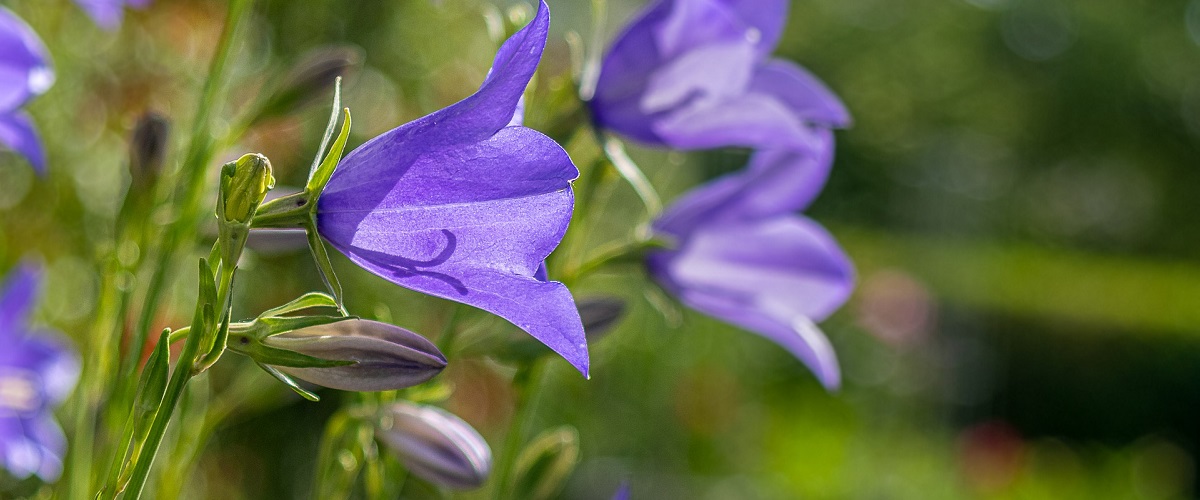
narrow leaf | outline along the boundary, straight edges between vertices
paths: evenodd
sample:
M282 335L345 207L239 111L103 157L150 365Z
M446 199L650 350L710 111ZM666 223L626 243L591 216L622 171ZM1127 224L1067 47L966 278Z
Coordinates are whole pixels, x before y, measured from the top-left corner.
M262 369L287 386L302 397L310 401L315 402L320 400L319 396L303 388L287 375L272 367L259 363L255 363Z

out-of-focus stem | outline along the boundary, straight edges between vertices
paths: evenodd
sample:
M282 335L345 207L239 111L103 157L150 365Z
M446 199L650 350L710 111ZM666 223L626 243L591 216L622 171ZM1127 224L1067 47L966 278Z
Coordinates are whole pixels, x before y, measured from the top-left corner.
M514 377L514 384L518 392L518 399L515 406L515 413L494 471L496 483L492 492L494 500L503 500L512 497L511 478L517 457L531 432L534 418L544 389L547 369L546 357L536 359L529 367L521 368Z
M145 342L151 322L162 298L168 272L172 268L176 255L193 239L203 211L202 201L206 191L205 186L206 174L216 148L211 126L213 111L221 100L222 88L235 35L254 0L231 0L225 25L213 59L207 79L204 85L191 132L190 141L179 174L182 178L176 183L179 187L174 199L176 206L175 217L163 236L161 248L154 262L144 304L133 334L132 349L140 349ZM129 385L137 365L136 355L124 360L121 371L122 377Z

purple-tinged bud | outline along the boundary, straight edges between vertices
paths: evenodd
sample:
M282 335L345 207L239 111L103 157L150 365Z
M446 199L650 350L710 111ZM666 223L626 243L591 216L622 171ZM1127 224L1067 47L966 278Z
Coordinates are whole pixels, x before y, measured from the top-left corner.
M342 366L305 368L276 365L279 370L302 380L326 387L349 391L380 391L407 388L427 381L442 371L448 362L435 345L420 335L393 325L368 320L355 319L305 328L265 338L262 343L269 347L291 351L323 360L351 361L355 363Z
M602 296L582 299L577 302L577 306L589 343L595 342L607 335L623 316L626 308L626 303L622 298L607 296Z
M379 425L377 436L392 450L411 473L431 483L462 490L478 488L485 483L490 473L492 460L491 451L487 443L475 429L455 415L436 407L421 406L406 402L397 402L388 409Z
M165 116L153 111L148 111L141 116L135 126L130 143L130 170L132 182L131 189L136 192L146 192L154 186L161 174L169 144L170 123Z

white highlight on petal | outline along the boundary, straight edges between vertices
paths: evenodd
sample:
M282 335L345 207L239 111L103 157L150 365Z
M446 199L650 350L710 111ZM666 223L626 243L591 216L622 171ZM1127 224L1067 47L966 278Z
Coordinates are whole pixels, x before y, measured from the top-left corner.
M28 86L32 94L39 95L47 91L53 84L55 80L55 75L53 69L48 66L41 66L30 70L28 78Z
M26 413L36 410L40 402L37 389L36 380L32 374L22 371L0 374L0 416L9 413Z

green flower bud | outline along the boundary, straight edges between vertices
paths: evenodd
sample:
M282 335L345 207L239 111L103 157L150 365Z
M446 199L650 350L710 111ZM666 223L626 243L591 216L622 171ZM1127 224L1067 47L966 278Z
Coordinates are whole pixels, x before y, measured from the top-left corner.
M255 212L264 199L267 193L275 184L270 162L266 157L260 154L253 153L244 155L235 162L227 163L222 171L222 196L223 200L221 218L223 222L234 222L240 224L250 224Z

